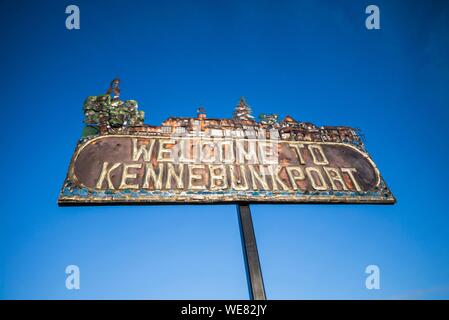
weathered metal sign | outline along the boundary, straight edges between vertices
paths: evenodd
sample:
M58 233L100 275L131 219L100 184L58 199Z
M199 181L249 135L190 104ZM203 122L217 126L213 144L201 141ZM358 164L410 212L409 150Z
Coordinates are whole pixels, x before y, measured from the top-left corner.
M193 137L174 138L154 137L144 137L128 135L105 135L88 140L79 145L71 162L67 179L69 183L64 186L59 201L62 205L81 202L91 203L121 202L125 203L204 202L234 202L238 201L261 202L360 202L373 203L378 202L389 203L395 200L384 184L377 168L368 155L352 145L332 142L278 141Z
M294 203L395 203L395 198L387 187L374 163L366 152L362 141L354 129L347 127L317 127L310 123L298 122L289 116L279 123L276 115L261 116L261 122L256 122L250 114L251 110L242 99L237 107L232 119L209 119L202 108L195 118L169 118L160 126L143 125L143 112L137 112L137 103L133 101L121 102L116 96L112 101L108 95L87 98L85 105L86 121L89 126L80 140L71 161L68 174L58 199L59 205L165 203L225 203L229 202Z

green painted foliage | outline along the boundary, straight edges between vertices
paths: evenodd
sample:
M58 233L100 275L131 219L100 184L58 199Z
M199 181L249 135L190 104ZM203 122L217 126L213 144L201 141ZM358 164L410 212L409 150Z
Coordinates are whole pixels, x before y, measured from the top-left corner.
M107 95L91 96L87 97L84 103L83 108L85 117L84 118L84 123L93 126L100 126L102 125L113 128L142 125L144 120L144 112L138 110L138 106L137 101L133 100L122 101L118 99L112 99L111 96L106 94Z

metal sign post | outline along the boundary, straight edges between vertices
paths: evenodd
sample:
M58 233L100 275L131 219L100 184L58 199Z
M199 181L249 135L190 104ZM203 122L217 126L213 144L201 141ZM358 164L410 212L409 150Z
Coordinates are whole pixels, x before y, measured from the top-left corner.
M249 204L237 204L237 209L239 221L242 242L242 246L244 257L246 270L249 289L250 297L251 300L266 300L265 292L262 274L257 247L252 218Z

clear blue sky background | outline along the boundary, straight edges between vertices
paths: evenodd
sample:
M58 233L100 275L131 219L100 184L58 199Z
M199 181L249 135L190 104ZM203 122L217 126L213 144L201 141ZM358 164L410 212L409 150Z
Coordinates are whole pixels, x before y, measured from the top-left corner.
M239 96L244 95L256 114L276 112L321 125L347 125L361 128L366 136L367 148L399 202L393 206L254 205L253 214L267 294L271 299L334 298L449 298L448 140L449 100L449 1L245 1L1 1L0 14L0 82L2 125L0 160L1 175L0 256L0 298L18 299L139 298L248 299L248 295L235 206L183 206L58 208L56 201L73 151L82 129L82 102L86 96L104 93L112 77L121 76L123 99L136 99L146 114L146 123L159 124L170 115L193 116L198 105L204 105L210 117L230 117ZM376 263L381 268L381 290L365 290L365 266ZM366 5L377 4L381 10L381 30L369 31L364 27ZM65 6L74 3L81 9L81 30L65 30ZM75 264L81 268L81 290L70 291L65 288L65 266Z

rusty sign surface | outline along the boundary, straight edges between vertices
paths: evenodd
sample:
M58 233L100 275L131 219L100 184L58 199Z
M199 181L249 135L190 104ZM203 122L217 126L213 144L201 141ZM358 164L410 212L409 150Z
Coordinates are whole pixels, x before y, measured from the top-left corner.
M196 117L186 118L170 117L159 126L143 125L143 111L137 111L137 103L104 96L88 97L85 104L86 127L73 155L58 201L59 205L166 203L224 203L231 202L268 203L394 203L395 199L385 183L376 166L366 151L362 140L355 129L348 127L318 127L310 123L299 122L288 116L281 122L276 115L261 115L259 123L252 117L251 110L242 98L236 107L232 119L207 118L204 108L200 108Z

